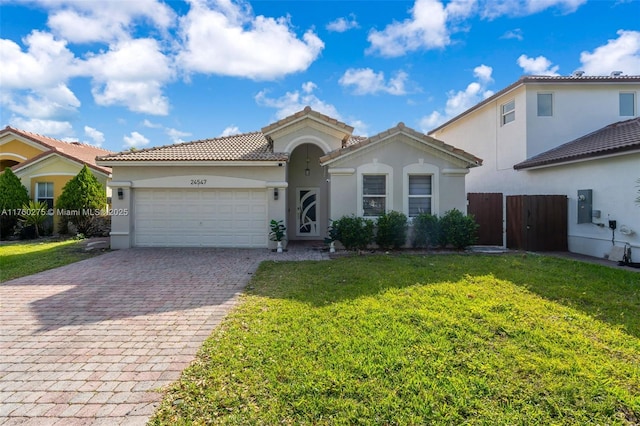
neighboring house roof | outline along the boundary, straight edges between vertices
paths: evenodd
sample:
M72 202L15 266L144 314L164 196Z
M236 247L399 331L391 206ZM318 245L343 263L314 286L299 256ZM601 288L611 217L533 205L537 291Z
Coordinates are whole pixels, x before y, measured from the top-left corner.
M514 169L518 170L530 168L541 167L557 164L591 159L631 151L640 151L640 117L624 121L614 123L581 137L535 156L515 165Z
M397 126L375 135L368 138L354 139L345 147L331 152L320 158L320 163L323 164L334 161L340 158L365 147L388 138L396 134L403 133L431 147L449 154L467 162L471 168L482 164L482 159L446 143L405 126L401 121Z
M101 157L97 160L101 162L118 161L287 161L288 157L287 153L273 153L271 145L262 132L252 132L225 137L215 138L149 148L140 150L121 152Z
M108 167L100 166L96 164L96 157L111 154L112 151L107 150L90 145L77 142L67 142L27 131L8 126L0 131L0 137L10 134L27 139L41 146L46 149L42 153L12 167L12 171L17 171L26 167L42 159L55 154L86 165L91 168L104 174L109 175L112 170Z
M545 76L527 75L522 77L515 82L463 112L428 132L430 134L436 132L467 115L477 110L507 93L521 86L528 84L545 84L549 83L558 84L585 84L608 83L640 83L640 76L628 76L624 75L616 76L587 76L583 75L559 76Z

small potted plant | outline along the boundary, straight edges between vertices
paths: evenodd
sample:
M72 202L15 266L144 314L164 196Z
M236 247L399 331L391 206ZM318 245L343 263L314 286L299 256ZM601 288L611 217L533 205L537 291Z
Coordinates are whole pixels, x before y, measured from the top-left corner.
M335 253L335 243L338 239L338 233L337 229L334 227L332 221L328 228L328 231L327 236L324 240L326 244L329 244L329 252L331 253Z
M277 252L280 253L283 251L283 241L286 235L286 228L282 220L270 220L270 227L271 231L269 235L271 240L277 242Z

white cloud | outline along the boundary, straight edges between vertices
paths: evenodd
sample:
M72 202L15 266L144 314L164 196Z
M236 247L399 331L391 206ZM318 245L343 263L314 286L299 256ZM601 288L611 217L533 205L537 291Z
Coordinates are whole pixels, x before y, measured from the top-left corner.
M86 67L93 78L92 93L97 104L106 106L115 105L123 105L132 111L157 115L167 115L169 108L169 101L162 93L162 86L173 78L174 73L169 60L160 50L158 40L146 38L124 41L113 45L108 52L91 57L87 61Z
M239 128L237 126L234 125L226 127L220 135L221 137L225 137L233 135L240 134L241 133Z
M312 93L317 87L317 85L311 81L309 81L304 83L303 82L302 88L303 92L308 93Z
M367 38L371 44L366 53L377 53L386 57L395 57L403 55L409 52L421 49L431 49L444 47L450 43L449 34L446 27L447 13L442 3L436 0L416 0L411 12L411 17L401 22L394 22L387 25L383 31L371 30Z
M73 43L111 42L130 38L134 21L143 20L151 23L157 28L163 30L173 25L176 18L172 9L164 3L154 0L142 0L130 1L108 0L95 1L77 0L48 1L43 0L39 2L44 6L51 9L48 24L55 34Z
M71 123L67 121L62 121L38 119L30 119L19 117L12 117L10 121L11 125L17 128L44 135L56 137L69 137L69 135L73 133L73 129Z
M521 29L520 28L516 28L516 29L505 32L500 38L503 39L517 39L518 41L522 41L524 37L523 38L523 33Z
M517 64L521 67L526 74L535 75L556 76L560 75L557 72L560 67L556 65L552 67L552 62L543 56L539 56L535 58L531 58L523 54L517 59Z
M575 12L579 7L587 2L587 0L501 0L499 1L483 1L480 6L481 10L480 14L482 18L493 19L503 15L512 16L525 16L541 12L548 9L558 9L561 13L566 14Z
M104 133L92 127L88 126L84 126L84 131L85 135L89 137L93 142L92 144L99 147L103 144L105 140Z
M144 119L142 123L143 126L149 128L161 128L163 127L162 124L151 122L150 120L146 119Z
M465 111L483 100L493 95L493 91L487 89L487 85L493 82L492 73L492 68L483 64L474 69L474 75L477 80L471 83L463 90L456 91L452 90L447 93L447 101L444 109L444 113L436 110L427 116L423 117L420 121L420 128L425 133L437 126Z
M138 148L149 144L150 140L138 132L134 131L128 136L126 134L123 138L123 140L128 147L134 147Z
M353 87L353 94L359 95L374 94L382 92L394 95L402 95L406 94L405 83L408 78L408 74L402 71L397 72L388 82L385 82L385 77L382 71L376 73L370 68L359 68L361 69L349 68L339 80L339 82L342 86L349 87Z
M257 80L274 79L288 74L306 70L324 48L324 44L312 30L306 31L300 40L294 32L288 17L274 18L262 16L254 16L248 3L236 4L226 0L221 0L209 5L193 0L189 13L180 19L181 34L185 46L176 59L186 71L241 77Z
M623 71L624 74L631 75L640 75L640 31L618 30L618 39L612 39L608 40L607 44L596 48L593 52L582 52L580 56L580 60L582 64L582 69L589 75L608 75L613 71Z
M182 138L186 137L191 136L191 133L187 132L180 131L176 129L172 128L167 128L166 127L165 132L171 139L173 143L181 143L185 142Z
M332 21L325 26L328 31L342 33L347 31L351 29L359 28L359 25L354 14L350 14L348 18L342 17L336 19L336 20Z

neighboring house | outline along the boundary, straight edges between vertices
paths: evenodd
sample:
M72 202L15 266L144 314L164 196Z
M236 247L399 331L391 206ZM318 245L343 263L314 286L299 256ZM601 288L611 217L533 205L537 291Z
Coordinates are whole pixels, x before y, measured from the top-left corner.
M565 195L568 199L568 251L599 257L607 255L611 250L613 237L617 245L629 244L640 250L640 208L633 203L637 195L637 180L640 176L640 132L638 126L638 97L640 93L640 76L626 76L616 73L606 77L585 76L577 72L572 77L526 76L430 132L429 135L474 153L484 159L483 167L472 170L467 179L467 192L472 193L501 193L505 195ZM615 220L617 229L615 235L609 227L609 220ZM591 190L580 193L589 199L578 200L580 190Z
M285 221L288 240L321 240L326 236L330 220L352 214L374 218L383 212L394 210L413 216L422 211L440 214L454 208L465 210L465 176L470 168L480 165L481 159L409 128L402 124L370 138L352 136L353 127L307 108L265 127L261 131L103 156L96 163L113 169L113 180L110 184L114 191L111 241L112 249L145 246L269 247L269 221L273 219Z
M108 196L110 196L110 190L107 185L111 172L110 167L96 165L95 157L111 154L111 151L85 144L74 142L67 142L7 126L0 131L0 172L9 166L26 188L32 200L46 202L49 208L53 208L57 199L60 195L65 184L79 173L83 166L87 165L99 182L104 186ZM54 231L57 230L57 224L54 220Z

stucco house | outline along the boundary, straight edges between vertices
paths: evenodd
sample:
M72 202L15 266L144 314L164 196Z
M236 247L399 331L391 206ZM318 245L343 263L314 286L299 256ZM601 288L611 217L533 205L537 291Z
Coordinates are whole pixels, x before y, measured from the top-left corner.
M467 179L467 192L472 193L501 193L505 197L516 195L563 195L567 197L567 235L569 251L603 258L611 252L612 238L617 246L627 244L640 250L640 208L633 202L637 196L637 180L640 176L640 129L638 119L638 95L640 91L640 76L627 76L616 72L609 76L587 76L577 72L570 76L526 76L431 131L429 135L479 155L485 160L483 167L472 170ZM504 215L502 230L506 238L508 224ZM609 229L609 221L615 221L616 230Z
M26 188L32 200L45 202L52 209L66 183L78 174L85 164L104 187L108 197L111 195L107 184L111 175L111 169L106 166L101 166L96 163L96 157L111 154L111 151L86 144L75 142L67 142L8 126L0 131L0 173L6 168L10 167ZM58 225L54 219L54 232Z
M330 220L352 214L376 218L381 212L395 210L414 217L420 210L440 214L454 208L465 211L465 177L470 168L482 165L478 157L409 128L402 124L369 138L352 136L353 127L306 107L305 109L254 132L108 155L97 158L97 165L112 168L113 207L111 245L115 249L142 246L269 247L269 220L284 220L288 240L322 240L326 235Z

